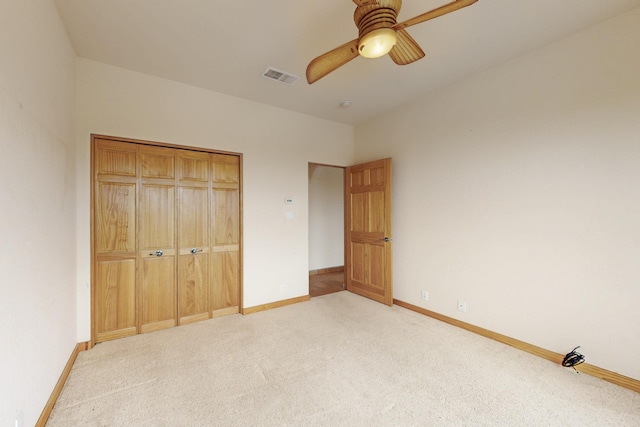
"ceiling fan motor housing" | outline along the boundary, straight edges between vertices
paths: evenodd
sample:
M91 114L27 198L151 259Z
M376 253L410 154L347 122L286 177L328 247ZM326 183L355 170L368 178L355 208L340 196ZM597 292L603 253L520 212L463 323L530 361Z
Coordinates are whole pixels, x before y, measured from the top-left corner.
M386 28L392 28L397 22L397 17L402 5L402 0L378 0L375 4L371 4L357 7L354 13L354 21L359 31L359 39L361 39L367 34L375 30Z

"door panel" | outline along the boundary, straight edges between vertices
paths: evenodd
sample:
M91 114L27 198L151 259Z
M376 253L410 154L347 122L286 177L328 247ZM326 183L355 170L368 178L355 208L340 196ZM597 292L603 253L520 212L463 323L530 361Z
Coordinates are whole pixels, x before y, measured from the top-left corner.
M384 233L386 229L385 218L385 191L370 191L368 192L369 220L368 229L367 231L371 233Z
M141 285L141 333L148 332L176 326L175 315L175 256L159 256L149 255L142 258L141 263L142 276Z
M385 159L347 168L345 184L345 231L346 285L348 290L389 305L393 305L392 284L392 232L391 209L392 198L391 189L391 159Z
M180 187L179 208L179 238L178 293L178 317L180 325L209 318L208 298L209 294L209 235L208 231L209 215L208 185L203 187ZM203 172L198 168L188 170L192 172ZM194 162L189 162L190 167L198 164ZM199 173L194 175L200 177ZM208 171L205 167L204 172Z
M108 182L99 182L98 186L95 211L96 223L96 250L98 254L121 252L135 253L135 242L136 220L135 212L136 200L136 183Z
M96 139L94 146L94 166L93 171L94 183L93 212L92 225L93 229L92 308L92 337L99 342L137 334L136 301L136 267L137 187L136 182L137 148L125 143Z
M178 159L178 171L180 184L193 183L201 183L207 185L209 180L209 155L206 153L189 152L181 149Z
M136 177L137 163L137 146L127 143L96 139L94 154L96 160L95 163L94 173L100 180L110 176L131 177Z
M212 317L216 317L229 314L237 313L239 309L239 266L238 262L239 258L239 253L237 247L228 247L213 253L213 276L211 293L212 297L212 302L211 313Z
M188 253L179 257L178 299L179 324L186 324L201 320L205 320L209 318L208 305L208 261L209 253L194 254Z
M212 192L211 209L212 215L211 238L212 252L210 307L212 317L230 314L239 312L240 300L240 254L239 250L240 234L239 179L240 173L239 158L235 156L212 154L211 159L212 181Z
M208 191L207 187L201 188L180 187L179 228L179 246L181 249L190 249L198 246L200 252L203 247L208 247L208 223L209 219L208 212Z
M95 298L97 302L95 313L96 320L95 325L96 340L103 341L137 334L135 311L135 259L99 261L96 266L96 279Z
M141 263L140 274L140 332L146 332L176 326L176 266L175 231L175 187L167 184L143 184L141 189L140 212L140 241L139 246Z
M215 246L234 244L239 243L239 223L238 200L238 191L229 189L218 189L213 191L213 197L215 226L213 232L213 241Z
M236 156L220 154L211 154L213 179L213 182L219 185L224 184L231 184L236 187L238 186L240 174L239 169L239 158Z
M158 178L173 179L175 176L175 157L170 149L154 148L146 147L141 153L141 173L143 178Z
M364 232L367 228L367 220L366 216L367 212L367 193L355 193L351 195L351 232Z
M175 187L166 185L154 185L146 184L142 186L141 195L141 251L145 252L149 250L165 250L174 248L174 231Z

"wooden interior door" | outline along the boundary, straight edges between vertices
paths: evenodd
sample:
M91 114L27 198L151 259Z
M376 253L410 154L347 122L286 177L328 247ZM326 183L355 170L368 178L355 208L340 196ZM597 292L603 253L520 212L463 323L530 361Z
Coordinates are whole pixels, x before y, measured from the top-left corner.
M176 209L175 180L175 153L170 149L150 147L140 147L141 166L141 177L139 209L139 247L140 255L139 278L139 304L140 332L148 332L176 326L176 264L175 213Z
M209 222L209 179L210 173L208 153L185 151L178 153L178 246L179 250L178 267L178 315L179 325L209 319L209 269L210 265Z
M98 342L137 334L136 311L136 267L137 179L136 175L137 161L137 148L129 144L97 139L94 146L94 157L93 218L93 278L92 283L93 309L92 336Z
M392 204L391 159L388 158L346 168L345 191L345 275L347 290L391 306L393 302L392 283Z

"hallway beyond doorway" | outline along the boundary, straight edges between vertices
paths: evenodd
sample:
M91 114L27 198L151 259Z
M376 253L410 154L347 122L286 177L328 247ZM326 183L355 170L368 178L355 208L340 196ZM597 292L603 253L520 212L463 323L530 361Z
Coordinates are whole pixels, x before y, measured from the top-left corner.
M314 297L328 294L341 291L345 289L344 284L344 271L339 271L337 272L332 272L317 274L310 274L309 279L309 293L310 297Z

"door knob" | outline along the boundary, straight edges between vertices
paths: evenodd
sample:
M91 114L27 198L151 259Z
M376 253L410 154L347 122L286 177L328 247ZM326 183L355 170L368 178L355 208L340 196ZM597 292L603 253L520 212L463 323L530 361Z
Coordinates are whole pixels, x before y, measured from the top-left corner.
M386 237L385 236L382 240L385 242L391 242L392 240L392 238Z
M155 255L159 257L163 255L163 251L162 250L158 250L154 253L150 253L149 255Z

